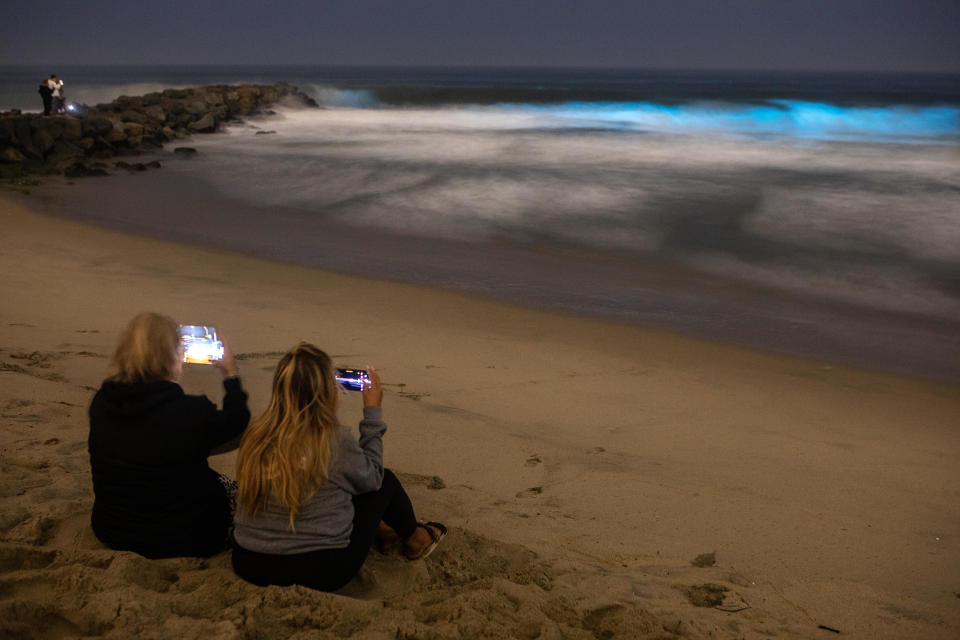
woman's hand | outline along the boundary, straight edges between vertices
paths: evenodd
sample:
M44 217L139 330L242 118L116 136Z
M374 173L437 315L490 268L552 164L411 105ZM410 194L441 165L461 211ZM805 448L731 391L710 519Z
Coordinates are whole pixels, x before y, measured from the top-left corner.
M223 375L224 378L234 377L239 375L238 367L231 351L227 340L221 336L221 340L223 348L223 356L221 360L213 362L213 365L219 369Z
M368 367L367 370L369 377L369 383L365 385L362 391L363 406L381 406L383 393L380 378L377 372L372 368Z

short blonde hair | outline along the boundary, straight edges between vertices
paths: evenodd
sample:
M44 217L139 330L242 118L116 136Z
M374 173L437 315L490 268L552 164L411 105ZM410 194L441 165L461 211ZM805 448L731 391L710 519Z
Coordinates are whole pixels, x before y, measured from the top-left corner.
M172 318L158 313L145 312L139 314L132 319L122 333L112 360L112 365L116 370L113 380L124 383L150 382L169 378L180 356L180 345L179 326Z

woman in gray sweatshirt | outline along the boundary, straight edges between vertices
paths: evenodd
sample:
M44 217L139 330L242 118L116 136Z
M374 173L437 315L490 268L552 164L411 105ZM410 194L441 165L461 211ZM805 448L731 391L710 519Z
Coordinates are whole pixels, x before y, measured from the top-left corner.
M329 356L313 345L301 343L282 356L274 375L271 400L267 410L248 427L241 442L237 462L238 501L234 533L233 567L239 576L257 585L302 585L328 592L341 588L359 571L376 536L402 539L406 557L412 560L427 557L447 531L441 523L418 521L409 498L395 475L382 464L382 436L387 428L382 419L382 388L375 370L362 392L364 405L359 442L348 427L338 424L337 407L341 391Z

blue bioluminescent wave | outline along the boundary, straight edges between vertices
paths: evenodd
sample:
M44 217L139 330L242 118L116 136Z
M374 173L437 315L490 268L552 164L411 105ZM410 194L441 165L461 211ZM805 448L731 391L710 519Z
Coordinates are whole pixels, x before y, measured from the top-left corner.
M313 85L305 87L306 92L322 107L359 108L376 108L381 106L373 91L358 89L344 89L330 86Z
M650 103L616 103L572 102L554 106L517 104L499 105L506 109L533 112L553 117L558 127L605 128L683 134L723 134L760 137L779 136L810 139L897 142L955 142L960 140L960 108L945 106L926 106L844 107L812 102L777 100L764 105L740 105L728 103L693 103L677 105L661 105Z

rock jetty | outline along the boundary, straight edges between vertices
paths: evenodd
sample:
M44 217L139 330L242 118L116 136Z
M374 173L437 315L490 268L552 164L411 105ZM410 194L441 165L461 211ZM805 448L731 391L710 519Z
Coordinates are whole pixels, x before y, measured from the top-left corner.
M23 114L17 111L0 114L0 178L15 179L30 174L61 174L73 177L106 174L104 160L118 156L127 156L161 148L164 143L185 138L191 135L216 132L224 122L266 113L274 106L317 107L316 102L291 84L280 83L273 85L221 85L184 89L171 89L135 97L121 96L112 102L91 107L81 106L75 115L51 116L45 117L39 114Z

